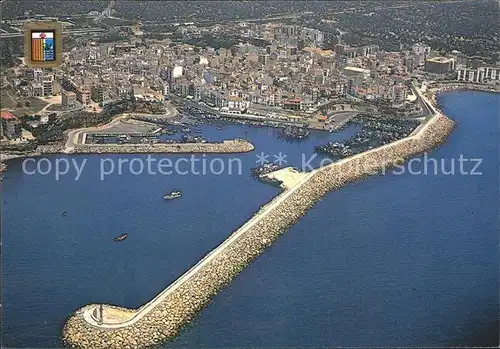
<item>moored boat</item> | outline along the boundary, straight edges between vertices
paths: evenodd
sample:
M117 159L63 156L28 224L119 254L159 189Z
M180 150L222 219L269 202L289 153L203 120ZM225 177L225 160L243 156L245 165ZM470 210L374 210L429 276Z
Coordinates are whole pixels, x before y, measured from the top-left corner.
M277 170L281 167L277 164L271 163L266 163L261 166L256 168L251 169L252 175L254 176L258 176L270 173Z

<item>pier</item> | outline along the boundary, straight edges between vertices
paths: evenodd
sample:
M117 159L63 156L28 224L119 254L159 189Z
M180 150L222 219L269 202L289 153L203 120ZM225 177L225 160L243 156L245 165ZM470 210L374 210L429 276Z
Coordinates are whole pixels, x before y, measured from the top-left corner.
M413 156L434 148L444 142L453 129L455 123L438 111L431 117L412 135L394 142L350 157L307 173L297 174L285 169L273 176L284 184L285 190L271 201L260 208L251 219L230 235L225 241L149 302L138 309L127 309L109 305L92 304L79 309L68 318L63 329L62 337L65 345L76 348L142 348L158 344L173 338L206 306L215 295L282 234L295 223L318 201L329 192L376 173L382 169L398 164Z
M189 153L193 154L197 153L208 154L208 153L217 154L242 153L254 150L253 144L243 139L235 139L231 140L226 140L216 143L159 143L149 144L145 143L137 144L91 144L93 145L81 144L75 145L71 147L63 146L38 146L37 151L42 154L121 154L144 153L148 154L153 153L169 153L184 154Z

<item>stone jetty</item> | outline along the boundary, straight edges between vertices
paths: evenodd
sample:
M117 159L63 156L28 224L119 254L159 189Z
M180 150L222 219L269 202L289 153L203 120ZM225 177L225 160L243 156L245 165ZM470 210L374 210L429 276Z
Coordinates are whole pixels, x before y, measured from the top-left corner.
M231 235L219 246L150 302L136 310L125 309L109 305L88 305L78 310L69 317L64 326L62 336L65 345L74 348L142 348L156 345L175 337L217 293L235 277L276 239L295 223L319 200L330 191L366 177L388 167L399 164L410 157L431 149L444 142L453 129L454 122L440 113L436 113L416 132L410 136L392 143L351 157L312 171L299 180L294 186L285 190L270 202L265 205L246 223Z
M76 145L70 147L63 145L39 145L35 151L31 152L11 154L2 154L1 161L17 158L37 157L49 154L120 154L147 153L145 154L160 153L195 154L195 153L206 154L219 154L242 153L249 152L254 150L254 145L246 140L242 139L234 139L232 140L225 140L219 143L189 143L149 144L110 144Z
M229 153L242 153L254 150L253 144L244 139L234 139L232 140L227 140L217 143L174 143L136 144L103 144L81 145L75 145L69 148L64 146L38 146L37 151L42 154L58 154L62 153L71 154L115 154L138 153Z

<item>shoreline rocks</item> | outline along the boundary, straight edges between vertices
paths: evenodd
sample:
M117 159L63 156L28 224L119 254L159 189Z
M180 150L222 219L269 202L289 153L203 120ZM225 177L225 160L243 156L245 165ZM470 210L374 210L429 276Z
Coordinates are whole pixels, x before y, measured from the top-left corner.
M283 192L261 208L253 217L253 225L228 245L192 276L181 283L147 313L132 325L112 329L95 326L86 321L83 315L86 309L90 309L96 305L86 306L78 310L67 319L62 332L63 343L68 347L85 349L112 348L143 348L156 345L174 338L211 300L218 292L234 278L275 240L302 217L317 202L330 191L339 189L348 184L362 179L435 147L443 143L454 128L454 122L439 112L425 124L417 133L400 140L312 171L296 186ZM242 227L228 237L235 237ZM264 215L260 214L266 209L270 210ZM135 311L140 312L144 306Z

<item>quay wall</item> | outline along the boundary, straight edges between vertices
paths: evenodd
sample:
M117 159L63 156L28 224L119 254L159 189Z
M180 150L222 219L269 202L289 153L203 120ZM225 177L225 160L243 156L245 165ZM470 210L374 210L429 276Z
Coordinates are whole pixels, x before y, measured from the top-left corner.
M142 348L156 345L175 337L218 292L235 277L276 239L303 216L310 208L326 194L331 191L375 173L383 168L389 167L410 157L431 149L444 142L453 129L454 122L438 112L416 134L390 144L345 159L311 172L292 188L284 191L270 202L261 208L257 214L235 232L220 246L197 264L198 269L190 274L190 270L151 302L138 309L131 319L113 328L92 324L85 318L85 314L97 305L88 305L78 310L67 319L62 334L65 345L74 348ZM121 308L125 312L131 311Z

